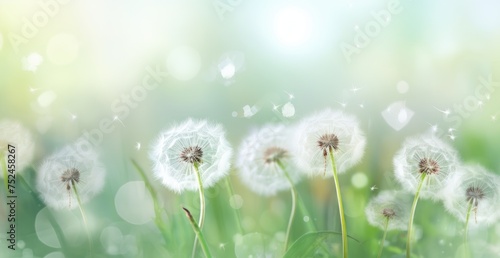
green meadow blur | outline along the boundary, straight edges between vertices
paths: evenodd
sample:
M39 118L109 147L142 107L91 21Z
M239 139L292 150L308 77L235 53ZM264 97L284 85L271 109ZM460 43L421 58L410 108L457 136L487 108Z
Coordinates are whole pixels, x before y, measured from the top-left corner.
M35 186L36 171L46 157L82 136L87 136L94 144L107 170L104 190L84 206L90 225L94 257L190 257L195 234L180 207L187 207L197 218L199 211L198 192L186 192L179 195L166 189L151 176L148 151L159 132L189 117L206 119L223 124L236 154L240 142L251 130L268 123L283 123L291 126L303 117L325 108L341 109L358 117L367 138L367 148L361 163L340 177L349 235L356 239L349 242L349 257L376 257L383 231L369 225L364 214L365 204L381 190L400 189L393 176L392 158L406 137L434 130L456 148L464 162L481 164L493 173L500 174L500 28L499 3L490 0L472 1L262 1L235 0L139 1L66 0L0 1L0 118L19 121L31 131L35 139L36 153L31 167L21 172L28 185L17 184L17 251L7 249L6 234L0 234L0 257L85 257L89 250L79 210L57 211L47 208L37 197ZM229 177L233 193L229 191L225 179L206 191L207 205L204 233L214 257L257 257L262 251L273 257L280 256L291 205L290 193L286 191L268 199L251 192L239 180L233 168ZM416 241L412 247L416 257L460 257L463 224L447 213L441 203L421 199L415 215ZM297 211L291 234L292 242L315 227L318 231L341 231L333 179L305 178L296 186L310 216ZM133 181L143 181L130 160L134 160L146 171L160 199L173 242L166 251L162 237L153 220L149 194L140 183L120 192L121 187ZM471 231L469 237L476 257L499 257L500 223ZM406 232L390 231L382 257L404 257ZM327 238L315 257L341 257L341 236ZM0 206L0 232L7 231L7 206ZM67 240L57 239L51 215ZM242 230L237 225L235 214L240 217Z

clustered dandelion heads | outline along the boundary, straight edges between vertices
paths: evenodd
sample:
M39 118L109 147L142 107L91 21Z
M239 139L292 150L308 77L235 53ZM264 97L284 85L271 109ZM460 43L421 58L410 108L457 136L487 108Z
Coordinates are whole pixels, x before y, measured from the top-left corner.
M72 209L78 206L74 204L78 202L77 197L83 203L87 202L100 192L104 186L105 170L98 158L97 153L93 150L82 152L78 152L72 146L68 146L48 157L43 163L38 170L36 187L43 201L50 207L57 209ZM74 194L77 189L78 196Z
M262 195L274 195L280 191L290 189L291 186L299 181L301 177L298 169L294 166L292 154L289 149L289 134L284 125L267 125L252 133L244 139L240 147L237 158L236 166L239 170L239 174L241 181L253 191ZM290 182L287 178L286 172L292 181Z
M411 197L408 193L401 191L382 191L368 203L365 209L365 213L368 221L371 225L381 228L384 232L381 242L381 246L379 250L378 257L381 257L382 252L387 232L391 230L407 230L407 223L410 216Z
M282 190L290 190L292 194L291 212L285 237L284 251L287 257L303 247L304 243L296 244L301 238L288 251L288 244L297 201L301 204L294 185L300 181L303 174L333 177L339 209L343 257L348 258L347 232L338 174L344 173L361 160L367 142L356 118L343 112L327 109L303 119L295 126L279 124L266 125L248 135L241 143L236 161L240 179L247 187L256 193L265 196L275 195ZM443 201L446 209L460 221L465 222L464 240L467 255L467 238L468 226L490 225L500 219L500 177L479 166L461 165L456 150L433 135L422 135L407 139L393 158L395 177L402 187L397 191L383 191L369 201L365 209L365 214L368 222L384 231L378 256L381 257L387 232L393 230L407 230L407 241L406 256L410 258L413 221L419 197ZM204 189L213 186L229 173L232 149L225 137L225 131L221 125L202 120L189 119L160 133L149 154L153 164L152 173L164 186L177 193L185 191L198 191L200 196L200 216L197 224L188 209L183 208L196 235L192 254L195 258L198 239L206 257L211 257L210 251L202 230L205 213L205 202ZM37 172L36 187L40 197L47 206L56 209L72 209L79 206L88 235L90 248L92 243L82 205L91 199L103 188L105 171L95 150L77 152L73 146L68 146L45 159ZM33 144L30 133L17 123L3 120L0 124L0 148L12 143L28 157L21 160L26 164L17 163L19 168L28 164L33 155ZM156 198L156 194L145 173L132 158L132 163L137 168L153 198L157 225L166 241L168 250L171 237L167 234L170 227L162 221L161 208ZM305 205L299 206L306 215ZM4 149L0 149L0 157L5 154ZM304 222L308 221L310 217L304 216ZM326 173L330 168L332 173Z
M194 191L198 190L198 183L194 171L194 164L198 165L201 178L204 188L208 188L214 185L221 179L227 175L230 167L230 161L232 154L232 150L225 137L225 132L222 126L218 124L212 124L205 120L196 121L189 119L180 124L160 133L157 139L153 144L150 157L153 162L153 172L156 178L160 179L163 185L175 192L179 193L185 190Z
M4 159L6 157L8 144L15 146L17 155L20 158L16 158L16 171L19 172L25 168L26 166L30 164L33 158L35 145L30 131L17 122L9 120L4 120L0 122L0 159ZM1 172L0 176L4 176Z

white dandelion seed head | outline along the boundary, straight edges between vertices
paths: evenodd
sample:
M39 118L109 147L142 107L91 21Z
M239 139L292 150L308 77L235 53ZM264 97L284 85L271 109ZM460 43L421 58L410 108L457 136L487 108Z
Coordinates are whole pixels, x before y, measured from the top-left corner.
M394 158L394 162L395 176L397 180L405 190L415 193L423 173L425 173L426 177L423 183L420 193L421 198L441 199L440 191L448 184L447 181L453 173L455 173L459 164L459 160L457 152L450 146L446 143L433 135L422 135L420 136L408 138L403 144L402 148L397 152Z
M247 136L243 141L239 149L236 165L239 170L239 177L244 184L253 191L259 194L267 196L274 195L280 191L290 189L291 185L287 178L285 172L290 176L290 179L294 185L300 180L301 176L298 170L294 165L293 158L289 145L290 136L290 132L285 125L266 125ZM284 172L280 166L280 162L287 171Z
M461 167L455 175L451 177L443 191L443 201L446 209L460 221L465 222L468 209L472 203L469 221L469 226L483 225L489 225L500 219L500 212L498 208L500 207L500 180L498 176L488 171L483 167L478 165L466 165Z
M97 153L93 150L88 150L84 152L80 152L76 150L74 145L70 145L57 152L47 158L38 170L37 176L36 187L46 205L55 209L73 209L79 206L73 188L73 182L76 186L76 189L82 203L86 203L96 195L103 189L105 178L105 170L103 164L99 161Z
M407 225L410 215L412 200L412 196L406 192L400 191L381 191L377 196L370 200L365 209L365 212L368 222L372 225L384 230L388 218L387 230L407 230Z
M295 159L297 166L305 172L315 175L325 175L329 177L333 176L332 173L325 173L325 160L326 162L326 171L331 170L331 163L328 154L328 147L333 148L338 174L343 173L360 161L363 155L366 143L364 134L359 127L358 120L353 116L347 114L341 111L336 111L327 109L303 119L297 126L294 137L295 141L294 152L297 158Z
M232 155L232 149L225 137L225 131L221 124L214 124L204 120L197 121L192 119L187 120L165 131L161 132L157 139L153 144L150 154L150 158L153 162L153 172L155 177L161 181L163 185L175 192L180 193L185 190L196 191L198 187L196 175L194 172L194 162L198 164L203 186L203 187L208 188L214 185L221 179L227 175L230 167L230 162Z
M8 144L15 146L16 158L16 172L22 171L25 167L31 163L33 158L34 154L35 145L30 131L17 122L8 120L4 120L0 122L0 158L7 158L8 152ZM3 173L1 173L0 177L3 177Z

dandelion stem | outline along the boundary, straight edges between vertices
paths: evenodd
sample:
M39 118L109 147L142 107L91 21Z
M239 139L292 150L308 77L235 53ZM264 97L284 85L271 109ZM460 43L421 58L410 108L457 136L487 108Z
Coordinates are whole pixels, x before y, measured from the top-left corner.
M207 243L202 233L201 229L195 221L191 214L189 210L183 207L182 209L184 210L190 222L197 237L200 241L200 244L202 249L204 253L207 258L211 258L212 257L209 250Z
M233 208L235 219L240 234L243 234L244 232L243 228L241 224L240 214L239 214L238 210ZM229 177L227 177L225 181L226 181L226 189L227 187L229 197L231 198L234 194L233 190Z
M348 257L348 249L347 236L346 223L344 213L344 209L343 207L341 194L340 187L335 160L333 153L333 149L329 147L329 153L332 165L333 174L338 202L339 212L341 223L342 245L343 243L343 257L346 258Z
M410 217L408 227L407 237L406 252L406 258L410 258L411 254L411 241L412 233L413 221L416 208L420 193L422 186L426 176L426 173L422 173L420 181L418 185L417 189L412 206L411 212L410 213Z
M384 228L384 232L381 243L380 249L377 257L380 258L382 253L386 237L387 233L388 226L389 222L389 218L387 216Z
M89 248L90 256L92 256L92 241L88 225L87 221L83 208L78 192L76 188L76 185L74 181L71 181L72 187L73 190L77 200L78 205L83 221L84 225L87 235L89 243Z
M285 254L288 249L288 244L290 236L290 233L293 222L294 217L296 208L297 193L293 182L285 168L284 164L279 160L277 162L278 165L281 169L286 178L289 182L291 187L292 205L288 224L285 239L284 248L284 252Z
M155 223L157 227L160 231L167 245L170 241L170 237L169 236L167 227L162 219L162 210L158 200L158 198L154 189L143 170L136 161L132 159L131 161L133 165L139 173L145 184L145 185L149 192L152 198L154 207L155 215Z
M204 190L201 177L199 170L199 164L196 162L193 163L194 170L198 184L199 191L200 205L200 212L198 224L199 229L201 232L204 223L205 213L205 203ZM193 247L192 256L194 258L196 253L197 244L198 238L198 233L195 238Z
M47 210L47 218L52 226L59 241L60 242L63 253L67 256L69 256L69 252L67 243L63 232L60 226L57 222L52 213L50 210ZM40 203L43 203L39 198L38 196L33 190L30 185L29 185L21 174L16 174L16 176L19 180L19 181L26 189L32 196L34 200Z
M464 257L469 257L468 238L468 228L470 216L472 210L473 204L473 200L470 200L469 205L466 216L464 234L464 249L465 249L464 253Z

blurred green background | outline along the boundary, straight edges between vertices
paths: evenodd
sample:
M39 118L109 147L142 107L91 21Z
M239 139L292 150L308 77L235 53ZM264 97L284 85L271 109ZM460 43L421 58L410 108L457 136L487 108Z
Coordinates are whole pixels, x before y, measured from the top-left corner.
M167 257L160 234L152 220L150 198L141 183L128 183L142 180L129 161L133 157L146 171L152 166L147 157L150 145L160 130L188 117L203 118L222 123L235 150L249 130L270 122L292 124L308 114L326 107L344 110L359 117L368 142L364 158L359 165L341 177L349 234L362 242L350 242L350 257L375 257L382 231L367 224L364 214L365 203L380 190L399 188L392 175L392 157L406 137L433 130L457 148L464 162L477 163L500 175L500 81L499 77L500 43L500 4L494 0L466 1L272 1L219 0L155 1L5 0L0 2L0 117L19 121L32 131L37 146L33 166L24 171L26 179L33 187L35 171L45 157L87 133L93 135L107 171L104 191L84 206L90 221L96 257ZM204 231L215 257L246 257L259 248L269 250L282 239L288 220L290 197L287 191L269 199L261 197L244 188L233 170L230 177L236 197L229 194L224 181L207 191L207 216ZM5 234L0 235L1 257L81 257L87 250L85 235L78 211L50 211L25 188L18 186L18 251L6 249ZM420 257L454 257L461 242L462 224L445 212L441 204L425 200L419 203L415 220L418 240L413 249ZM340 230L333 180L305 179L297 186L311 217L306 218L298 212L292 233L292 241L304 234L311 223L321 230ZM154 182L179 248L187 257L190 253L194 235L180 208L185 205L198 215L198 193L174 194ZM470 232L477 257L499 257L500 224ZM390 232L384 257L401 257L405 244L405 232ZM66 236L68 248L62 250L46 214L52 214ZM99 137L95 134L103 120L110 122L113 129ZM1 230L6 231L6 205L0 205ZM234 219L234 207L241 216L244 232L239 232ZM328 239L328 247L341 248L339 239Z

